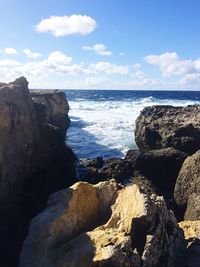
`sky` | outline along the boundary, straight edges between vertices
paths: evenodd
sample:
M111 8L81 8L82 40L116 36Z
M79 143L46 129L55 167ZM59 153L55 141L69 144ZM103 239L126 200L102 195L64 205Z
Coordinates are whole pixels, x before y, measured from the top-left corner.
M200 90L200 0L194 0L57 0L0 0L0 8L1 12L0 21L0 81L9 82L21 76L25 76L29 82L29 88L76 89L133 89L186 90Z

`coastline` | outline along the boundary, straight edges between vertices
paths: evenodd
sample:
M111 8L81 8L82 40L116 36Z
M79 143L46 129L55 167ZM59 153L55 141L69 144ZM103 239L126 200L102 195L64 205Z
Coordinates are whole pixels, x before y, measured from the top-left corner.
M26 79L22 77L12 83L0 85L0 104L1 112L0 125L1 131L0 140L1 148L0 159L1 173L0 194L1 231L4 235L1 241L1 263L5 266L18 266L18 258L20 253L20 267L56 266L63 267L74 265L78 267L109 266L155 266L159 267L172 266L185 266L188 253L199 246L200 218L199 182L200 176L199 164L200 160L200 106L196 105L184 107L160 106L146 107L140 114L136 121L135 137L138 149L128 151L125 158L111 158L107 159L100 157L78 161L71 149L65 145L65 137L70 125L69 116L69 105L64 93L59 91L29 91ZM8 259L8 250L12 254L12 258ZM190 226L193 236L187 233ZM195 253L190 257L191 263L195 257ZM193 174L193 180L189 179ZM185 239L183 234L185 230Z

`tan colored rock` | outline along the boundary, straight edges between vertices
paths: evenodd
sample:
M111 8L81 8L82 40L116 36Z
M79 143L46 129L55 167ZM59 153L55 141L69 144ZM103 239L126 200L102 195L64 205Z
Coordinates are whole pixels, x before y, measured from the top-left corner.
M185 237L185 239L189 240L190 239L196 238L200 238L200 221L183 221L179 223L179 226L183 229Z
M188 243L187 248L187 252L186 250L187 256L186 258L187 262L187 267L196 267L200 266L200 221L184 221L179 223L179 226L183 229L185 237Z
M156 266L163 267L184 266L184 253L185 245L182 232L179 228L174 215L167 209L163 198L155 195L150 196L141 192L137 185L130 185L125 188L121 188L115 181L111 180L94 185L82 182L80 182L67 189L56 193L51 196L48 202L46 210L40 214L32 221L27 238L24 243L20 259L20 267L96 267L100 266L129 267L137 267L141 266L146 267Z

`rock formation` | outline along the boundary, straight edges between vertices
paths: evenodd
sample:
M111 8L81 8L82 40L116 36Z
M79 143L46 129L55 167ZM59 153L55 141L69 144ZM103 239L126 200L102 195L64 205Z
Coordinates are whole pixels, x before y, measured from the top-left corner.
M16 259L21 240L25 235L28 222L34 216L44 207L49 194L66 186L72 184L73 168L73 154L70 149L64 145L66 130L69 125L68 111L69 107L64 94L58 91L47 92L43 91L34 92L30 94L27 80L22 77L13 82L0 85L0 232L1 236L0 245L1 266L16 266ZM4 263L4 258L7 263Z
M187 258L186 256L187 263L187 267L195 267L200 266L200 221L184 221L178 224L183 229L186 241L187 241Z
M177 177L183 162L187 156L187 154L171 147L168 148L152 150L145 152L141 152L137 157L135 165L135 169L139 170L143 175L154 183L159 189L162 195L173 195L174 188L176 181Z
M83 182L76 183L71 187L51 195L45 210L33 219L29 229L29 233L24 243L20 258L20 267L53 267L57 266L62 267L91 267L96 266L131 267L137 267L141 266L146 267L163 267L184 266L184 260L185 244L182 231L180 229L172 212L167 209L163 198L155 195L149 195L141 192L137 185L129 185L123 189L113 180L112 180L93 185Z
M186 210L185 216L185 220L200 220L200 150L194 154L186 159L184 162L177 179L175 188L174 192L174 196L175 200L179 207Z
M162 106L158 106L146 107L140 114L136 121L135 138L137 144L140 150L145 151L149 150L169 147L173 147L179 150L192 154L200 149L200 106L196 105L184 107Z

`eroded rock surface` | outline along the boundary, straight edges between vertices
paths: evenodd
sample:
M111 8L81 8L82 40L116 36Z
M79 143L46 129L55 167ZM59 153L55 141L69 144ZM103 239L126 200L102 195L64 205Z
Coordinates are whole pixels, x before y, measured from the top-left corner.
M194 154L186 159L183 164L176 182L174 193L174 197L176 202L179 206L180 208L185 209L186 207L185 220L200 220L200 150Z
M200 221L184 221L179 223L179 226L183 229L186 241L187 241L187 258L186 256L187 263L187 267L195 267L200 266Z
M122 188L113 180L93 185L84 182L80 182L67 189L63 190L52 195L49 200L46 209L36 217L32 221L27 238L24 243L20 259L20 267L53 267L57 266L62 267L95 267L99 266L130 267L163 267L184 266L184 261L185 243L183 238L183 234L179 227L173 214L168 210L162 197L142 193L137 185L132 185Z
M146 107L140 114L136 121L135 138L137 144L140 150L145 151L149 150L169 147L173 147L182 151L192 154L200 149L200 105L194 105L192 106L183 107L163 106L158 106Z
M74 157L72 151L65 146L65 136L66 130L69 125L68 111L69 107L66 99L63 93L56 91L47 92L43 91L37 91L37 93L30 94L27 81L23 76L13 82L7 84L1 83L0 86L0 237L0 265L5 266L17 266L18 255L21 243L26 233L28 221L46 206L45 204L50 194L72 183L73 171L73 163Z

